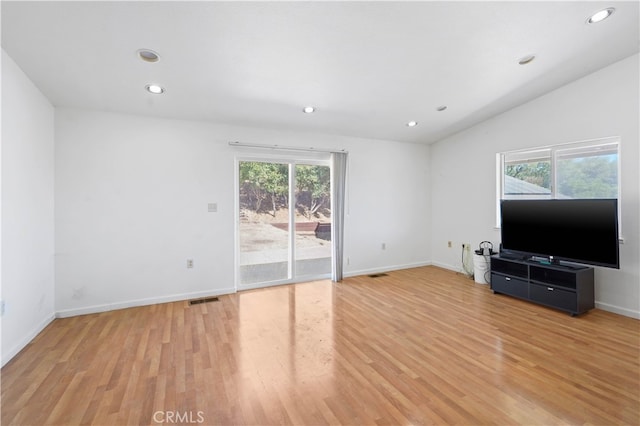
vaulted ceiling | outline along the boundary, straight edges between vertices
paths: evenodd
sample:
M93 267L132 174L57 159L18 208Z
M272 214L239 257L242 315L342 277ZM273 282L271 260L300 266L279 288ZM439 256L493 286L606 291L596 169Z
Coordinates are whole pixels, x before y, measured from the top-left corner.
M365 2L188 2L176 1L110 2L20 2L2 1L2 46L54 105L164 117L422 143L431 143L640 51L639 2L556 1L542 2ZM609 6L616 9L611 17L595 25L586 22L590 15ZM140 48L156 51L161 59L154 63L144 61L136 54ZM146 84L160 84L166 91L158 96L145 91ZM536 58L524 66L518 62L531 54ZM316 107L314 114L302 113L304 106Z

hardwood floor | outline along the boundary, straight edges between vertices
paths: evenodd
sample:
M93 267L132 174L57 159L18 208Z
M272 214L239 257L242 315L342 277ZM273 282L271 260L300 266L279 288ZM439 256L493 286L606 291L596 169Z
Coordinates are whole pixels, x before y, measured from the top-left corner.
M640 321L595 309L579 318L505 296L493 295L488 287L446 270L428 267L392 272L380 278L356 277L337 283L322 281L250 291L220 297L220 301L190 306L186 301L55 320L2 370L2 424L37 425L209 424L224 425L415 424L640 424Z

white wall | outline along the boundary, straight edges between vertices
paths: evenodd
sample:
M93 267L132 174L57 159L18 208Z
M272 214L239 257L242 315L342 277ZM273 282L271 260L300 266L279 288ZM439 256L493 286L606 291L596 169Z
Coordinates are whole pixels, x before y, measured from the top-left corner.
M247 155L250 151L228 146L229 141L264 144L344 148L350 152L345 244L349 264L345 261L345 275L393 269L427 264L431 256L429 242L428 147L413 144L218 125L208 123L161 119L59 108L55 118L56 163L56 311L63 316L234 291L235 157ZM207 213L207 203L218 203L218 213ZM186 269L187 258L194 259L194 269Z
M611 136L621 136L622 231L625 242L620 248L621 270L596 268L596 306L601 308L640 319L640 208L638 160L639 156L639 121L640 113L639 56L635 55L462 132L438 142L431 147L432 213L431 243L434 263L452 269L459 269L460 243L468 242L474 245L485 239L492 240L497 247L500 239L499 230L495 229L496 201L496 153L516 149L579 141ZM456 242L453 249L446 248L448 239Z
M54 318L54 108L3 50L2 55L2 180L2 270L2 282L1 297L6 303L6 310L1 322L2 338L2 366L15 355Z
M429 146L412 144L366 140L356 140L344 144L350 151L348 170L345 235L345 255L350 261L349 266L345 258L345 275L350 276L429 264L431 260L429 227L430 223L429 170ZM386 243L386 249L382 250L382 243Z

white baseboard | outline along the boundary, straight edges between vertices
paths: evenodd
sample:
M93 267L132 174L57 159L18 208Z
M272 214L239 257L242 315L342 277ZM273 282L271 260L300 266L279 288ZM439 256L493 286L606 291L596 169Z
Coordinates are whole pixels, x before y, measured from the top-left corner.
M640 311L637 311L601 302L596 301L595 304L596 308L606 311L625 316L637 319L640 319Z
M378 268L360 270L344 272L344 277L350 277L380 273L388 272L398 270L414 268L433 265L431 262L421 262L417 263L398 265L389 266Z
M445 269L461 274L467 275L460 266L457 266L439 262L432 262L433 266L437 266L441 268Z
M436 262L432 262L433 267L434 266L438 266L438 267L453 271L454 272L459 272L459 268L455 266L448 264L440 262L434 261Z
M23 349L41 332L55 319L55 314L52 313L43 319L38 325L22 338L20 342L12 348L5 354L2 355L1 367L3 366L19 353Z
M236 292L235 288L218 289L214 292L210 291L206 291L178 294L154 298L140 299L108 304L96 305L80 308L69 309L56 312L55 317L62 318L103 312L121 309L173 302L187 300L196 298L211 297L234 293Z

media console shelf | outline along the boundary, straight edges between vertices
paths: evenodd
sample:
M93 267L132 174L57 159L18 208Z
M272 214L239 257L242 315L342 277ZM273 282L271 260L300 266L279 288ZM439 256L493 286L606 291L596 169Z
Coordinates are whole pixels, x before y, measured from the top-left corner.
M508 295L568 312L573 316L581 314L595 307L594 300L594 268L580 265L568 266L552 264L543 264L538 262L504 257L499 254L491 257L491 288L494 292Z

